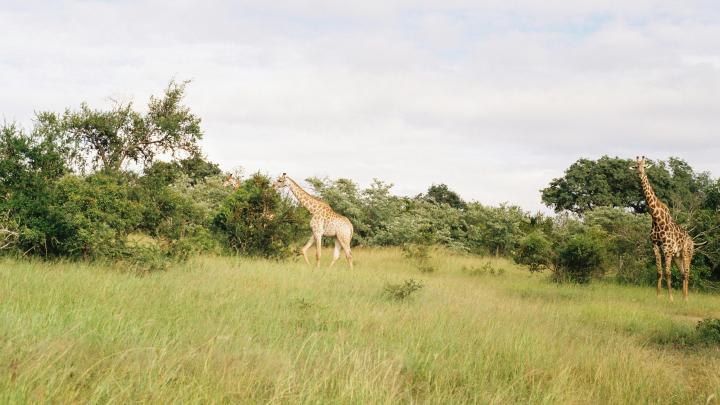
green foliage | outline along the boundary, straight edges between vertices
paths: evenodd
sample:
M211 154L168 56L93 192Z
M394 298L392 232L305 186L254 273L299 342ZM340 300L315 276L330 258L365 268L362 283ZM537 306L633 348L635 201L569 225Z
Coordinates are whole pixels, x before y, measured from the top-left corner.
M239 254L267 257L285 257L291 254L290 246L297 241L303 229L306 224L301 222L301 215L298 208L286 201L272 188L269 178L258 173L244 181L236 191L225 199L214 219L213 224L229 248Z
M406 244L402 246L403 256L414 264L418 270L424 273L430 273L436 271L435 266L432 265L431 260L430 248L428 245L420 244Z
M614 272L617 281L631 283L650 283L655 281L654 260L654 255L649 237L651 222L649 214L633 214L618 208L600 207L586 213L584 224L588 226L602 229L604 233L604 238L598 238L597 242L606 252L606 260L605 265L608 270Z
M580 159L571 165L565 172L564 177L553 179L548 187L542 190L542 201L557 212L568 210L581 215L597 207L629 208L638 213L646 212L647 208L637 172L629 168L635 164L634 160L604 156L597 160ZM645 170L657 196L671 208L676 207L682 210L699 204L702 199L702 191L711 185L708 173L695 173L685 161L671 157L668 161L657 161Z
M316 194L326 201L337 212L347 217L352 222L354 229L354 240L361 245L397 245L407 242L407 239L401 242L392 236L388 237L388 233L394 233L389 228L393 226L392 221L407 210L408 200L400 197L394 196L389 192L393 185L375 179L368 189L360 190L356 184L348 179L341 179L333 180L327 179L309 178L308 181Z
M127 234L137 227L141 217L139 206L128 198L129 188L125 177L119 174L100 173L85 177L68 175L60 179L55 186L49 214L45 246L33 246L33 250L46 249L48 254L74 257L93 258L118 256L123 250Z
M698 341L704 344L713 345L720 345L720 319L710 318L706 318L699 322L696 326L695 330L696 336Z
M468 250L474 253L489 253L499 256L507 256L512 255L523 233L522 229L529 221L528 215L518 206L503 204L497 207L484 206L478 203L469 204L463 219L467 230L467 243Z
M191 156L200 155L198 142L202 137L199 118L194 115L182 103L187 82L178 83L171 81L162 98L150 97L147 113L141 114L133 109L132 103L118 103L108 111L93 109L83 103L79 111L66 110L62 115L50 112L42 112L37 115L36 131L73 147L73 153L66 155L67 160L80 167L118 171L130 162L143 165L150 165L157 155L185 153Z
M612 158L604 156L596 161L585 159L580 159L571 165L565 172L564 177L553 179L548 187L542 190L542 201L557 212L568 210L580 214L599 206L629 207L640 213L644 208L644 201L637 174L629 168L635 162L628 159Z
M402 301L410 297L414 293L422 289L424 285L420 282L413 279L408 279L401 283L394 284L392 283L388 283L384 286L383 293L386 298L390 300L398 301Z
M132 246L126 246L118 256L114 258L116 261L115 267L122 272L127 272L139 275L143 275L154 272L167 270L170 264L170 260L166 253L160 247L149 245L134 245Z
M596 274L602 270L603 260L603 250L600 243L598 243L600 239L588 232L584 232L572 236L562 243L558 249L558 264L554 274L554 280L560 282L588 283L594 274Z
M533 231L520 239L519 246L514 258L516 262L527 266L531 272L536 272L551 267L554 261L554 253L551 242L541 231Z
M456 209L464 209L467 205L465 201L455 192L449 189L449 187L445 184L432 184L429 188L426 194L422 198L430 202L437 204L445 204Z

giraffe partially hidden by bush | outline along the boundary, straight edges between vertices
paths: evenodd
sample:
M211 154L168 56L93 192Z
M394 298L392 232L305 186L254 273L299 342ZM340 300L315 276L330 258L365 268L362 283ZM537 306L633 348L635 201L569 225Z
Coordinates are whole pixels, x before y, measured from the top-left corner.
M302 254L306 262L310 264L306 252L314 243L316 246L316 267L319 267L321 254L322 236L335 236L335 245L333 257L330 267L332 267L339 258L341 246L351 270L353 267L353 261L350 246L353 233L353 226L349 219L333 211L331 207L325 202L318 198L309 194L303 189L293 180L283 173L274 184L275 189L279 191L287 186L293 194L298 200L300 204L306 208L312 216L310 223L312 231L312 235L302 249Z
M688 297L688 282L691 262L694 252L695 245L691 236L679 225L672 219L668 207L657 198L645 172L645 157L636 157L636 164L634 168L639 174L643 190L652 219L651 238L655 255L658 278L657 287L657 295L659 296L662 285L662 251L665 261L665 274L668 290L669 300L673 300L671 288L671 266L673 259L683 278L683 296L686 301Z

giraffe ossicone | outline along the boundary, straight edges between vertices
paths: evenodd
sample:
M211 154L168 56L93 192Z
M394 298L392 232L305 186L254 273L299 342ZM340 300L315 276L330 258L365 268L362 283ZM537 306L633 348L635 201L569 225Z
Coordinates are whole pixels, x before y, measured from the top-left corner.
M350 245L353 233L353 226L348 218L335 212L325 201L308 193L284 172L273 184L274 188L279 191L287 187L296 198L300 204L308 210L312 216L310 222L312 235L301 251L306 263L310 264L307 255L307 251L314 243L316 247L316 267L319 267L321 254L322 236L331 236L335 238L335 244L333 258L330 267L339 259L341 247L351 269L354 267Z

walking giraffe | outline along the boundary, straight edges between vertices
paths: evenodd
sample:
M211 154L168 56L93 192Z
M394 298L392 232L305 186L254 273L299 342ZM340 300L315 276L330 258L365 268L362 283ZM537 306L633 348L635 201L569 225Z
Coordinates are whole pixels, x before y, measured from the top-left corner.
M320 263L322 240L322 236L335 236L335 243L333 259L329 267L332 267L339 258L341 246L351 270L353 267L353 261L350 246L353 233L353 226L349 219L335 212L327 203L316 197L309 194L303 189L293 180L283 173L274 184L274 188L279 191L287 186L302 206L303 206L309 211L312 216L310 223L312 234L308 241L301 250L306 263L310 264L306 252L314 243L316 247L316 267L319 267Z
M673 259L683 278L683 297L686 301L688 297L688 281L691 261L694 253L694 242L691 236L679 225L672 219L668 207L657 198L645 172L645 156L636 158L636 169L640 177L642 187L652 219L651 238L655 255L658 278L657 287L657 295L659 296L662 285L662 259L664 254L665 266L664 274L666 278L669 300L673 301L671 285L671 266Z

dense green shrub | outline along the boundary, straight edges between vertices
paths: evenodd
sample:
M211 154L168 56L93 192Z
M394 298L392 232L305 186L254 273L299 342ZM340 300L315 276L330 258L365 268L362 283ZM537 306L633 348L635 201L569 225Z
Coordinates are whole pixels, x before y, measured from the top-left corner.
M555 253L552 248L552 243L541 231L533 231L520 239L518 248L514 258L516 262L527 266L531 272L536 272L544 269L549 268L553 265Z
M214 227L231 250L239 254L267 257L286 257L292 252L292 246L300 236L307 236L307 232L303 232L308 226L298 208L282 198L272 187L268 178L258 173L243 182L240 187L223 202L213 221Z
M613 274L618 282L641 284L655 281L654 262L654 255L649 237L651 220L648 214L634 214L618 208L600 207L586 213L584 223L587 227L603 229L604 235L598 241L606 251L606 260L604 264L607 273Z
M603 258L603 250L597 239L588 233L582 233L571 236L558 247L558 265L553 276L556 281L562 282L566 281L580 283L588 283L593 275L602 270Z
M700 342L705 344L720 345L720 319L707 318L697 323L695 331L697 340Z
M53 232L46 235L50 251L59 256L93 258L117 256L124 249L126 236L137 227L141 217L139 206L128 198L128 184L125 177L116 173L98 173L87 177L68 175L59 180L55 186L53 203L48 220L52 223L49 229Z

